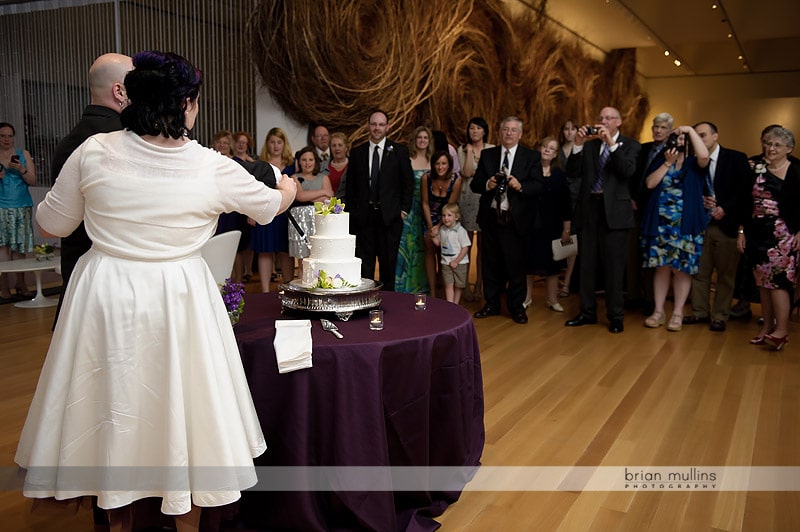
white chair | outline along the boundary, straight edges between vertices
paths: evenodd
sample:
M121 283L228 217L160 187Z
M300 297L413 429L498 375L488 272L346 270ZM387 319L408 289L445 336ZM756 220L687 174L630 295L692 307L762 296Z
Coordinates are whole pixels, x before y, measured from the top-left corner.
M231 274L237 251L238 244L241 236L241 231L234 230L211 237L201 249L201 255L206 261L216 282L221 285Z

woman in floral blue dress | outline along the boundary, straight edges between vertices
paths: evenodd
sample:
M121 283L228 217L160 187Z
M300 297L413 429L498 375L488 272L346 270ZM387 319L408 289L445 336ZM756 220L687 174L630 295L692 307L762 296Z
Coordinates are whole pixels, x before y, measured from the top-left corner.
M653 191L644 212L641 231L641 238L645 268L655 268L654 281L655 311L645 321L645 327L655 328L665 324L665 300L672 279L674 302L673 312L667 324L667 331L678 331L682 329L683 309L691 288L691 276L698 272L703 240L703 232L708 222L708 215L703 205L703 195L706 188L709 153L702 140L691 126L680 126L673 133L677 146L665 150L665 162L646 177L646 186ZM691 157L687 152L687 136L695 153Z
M738 243L740 251L745 252L752 264L756 284L759 288L764 323L758 336L751 339L750 343L756 345L769 345L780 351L788 341L788 324L791 306L790 296L797 281L797 261L800 242L800 169L787 158L795 143L793 132L778 126L763 136L764 161L754 165L755 183L752 190L753 207L751 220L740 229Z

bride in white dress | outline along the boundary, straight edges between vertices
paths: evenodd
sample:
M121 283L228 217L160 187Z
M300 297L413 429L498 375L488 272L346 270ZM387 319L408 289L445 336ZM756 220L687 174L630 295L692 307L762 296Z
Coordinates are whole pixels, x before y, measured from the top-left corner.
M124 80L131 103L121 114L124 131L94 135L74 151L36 214L42 232L61 237L70 234L83 219L94 246L77 263L20 440L14 461L27 470L24 496L63 499L96 494L100 508L109 509L112 523L119 530L130 526L126 509L133 500L161 496L163 513L175 515L180 530L199 522L199 507L224 505L240 498L240 491L257 483L253 461L266 447L242 367L234 335L219 290L199 250L214 232L219 213L238 211L265 225L290 205L297 191L293 179L280 179L277 190L266 188L235 162L187 138L196 118L202 73L178 55L143 51L133 57L134 68Z

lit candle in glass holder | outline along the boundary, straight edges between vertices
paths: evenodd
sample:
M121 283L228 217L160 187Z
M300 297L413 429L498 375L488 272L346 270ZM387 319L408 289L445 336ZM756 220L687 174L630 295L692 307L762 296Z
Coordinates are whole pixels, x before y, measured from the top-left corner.
M384 327L384 310L371 310L369 314L369 325L371 330L382 330Z
M427 297L425 293L419 293L415 295L415 310L427 310Z

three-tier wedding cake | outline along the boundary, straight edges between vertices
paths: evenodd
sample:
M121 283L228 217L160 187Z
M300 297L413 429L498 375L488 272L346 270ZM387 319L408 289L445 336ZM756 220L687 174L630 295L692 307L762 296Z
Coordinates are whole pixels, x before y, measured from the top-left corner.
M344 205L338 200L334 198L326 203L315 203L316 211L314 216L315 234L309 237L311 250L309 258L303 258L301 280L303 285L316 288L336 289L358 287L361 282L361 259L355 257L356 236L349 234L349 213L344 212Z

